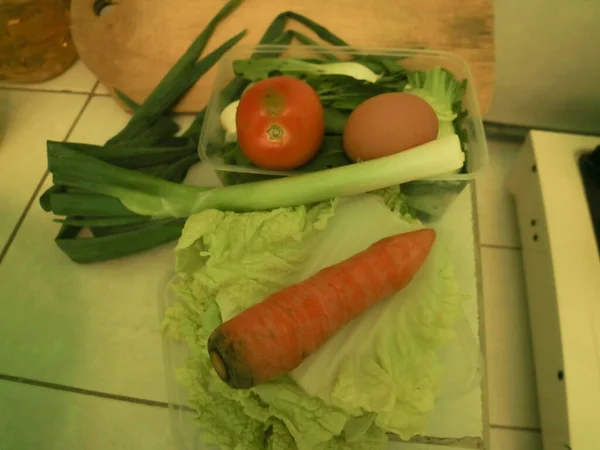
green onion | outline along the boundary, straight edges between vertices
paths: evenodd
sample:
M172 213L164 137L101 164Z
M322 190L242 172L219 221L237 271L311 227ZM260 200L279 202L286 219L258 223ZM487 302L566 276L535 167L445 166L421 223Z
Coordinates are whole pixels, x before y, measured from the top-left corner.
M284 29L287 21L287 13L280 13L271 23L263 35L258 44L265 45L274 44L275 41L284 33Z
M177 183L181 183L185 178L190 167L196 163L199 159L197 153L181 158L180 160L167 165L163 168L157 172L155 176L173 182Z
M222 55L244 36L238 35L224 44L205 58L210 58L211 64L203 63L204 60L197 61L215 30L218 24L240 5L241 0L230 0L217 14L191 45L185 53L171 69L140 107L134 113L127 126L106 143L111 145L134 138L141 132L152 125L156 121L157 117L161 115L179 99L200 76L207 72Z
M164 137L169 137L173 136L178 132L180 128L178 124L172 119L168 117L163 116L156 119L153 125L145 129L138 134L135 138L154 138L156 139ZM120 142L120 146L131 146L130 141Z
M343 40L326 28L318 24L312 20L300 14L291 11L287 11L289 12L283 13L287 18L293 19L302 24L317 34L320 38L329 43L336 46L348 46L349 44Z
M291 30L283 31L285 25L286 19L284 15L280 14L274 20L267 29L260 41L261 44L280 45L286 45L290 43L293 37ZM220 95L224 99L233 99L240 96L244 89L248 86L249 82L237 76L222 90ZM197 115L192 123L184 133L183 136L192 138L194 142L198 143L206 113L206 106ZM251 58L258 58L261 54L254 54Z
M172 118L162 115L205 73L234 45L245 35L245 31L235 36L200 61L198 59L218 24L240 4L242 0L231 0L219 12L176 64L161 81L141 107L119 90L117 94L133 112L132 118L123 130L107 142L104 148L72 144L77 149L121 166L150 171L167 180L182 182L189 168L198 160L195 148L197 144L185 137L179 138L174 137L179 128ZM93 194L83 186L71 186L67 189L58 182L40 197L41 208L67 217L59 220L63 225L56 239L57 244L72 260L79 262L91 262L114 258L137 252L177 238L183 226L183 221L169 221L146 223L147 218L135 215L114 197ZM90 227L95 236L103 235L102 239L96 238L77 238L83 226Z
M72 261L79 263L93 263L122 257L137 253L177 239L181 234L185 221L181 219L177 220L168 220L152 222L142 228L107 236L88 238L77 238L80 228L67 225L63 226L56 239L57 244L61 250L69 256Z
M179 130L179 126L171 117L162 116L156 118L156 121L153 125L139 133L135 138L124 141L117 142L109 146L124 147L147 146L153 145L163 138L172 138ZM116 94L122 102L134 112L139 110L140 106L129 97L117 89L114 90Z
M184 136L147 136L145 137L138 137L110 147L112 148L135 147L149 147L153 146L166 147L181 147L187 145L197 147L192 140ZM104 148L108 148L106 145Z
M259 42L260 45L285 45L290 43L292 36L301 41L303 37L308 38L301 33L290 30L284 31L285 26L289 17L303 24L327 42L337 45L347 45L343 40L324 27L318 24L304 16L290 11L286 11L276 16L263 35ZM248 81L236 76L221 92L221 98L224 100L238 98L249 83ZM197 143L199 138L206 113L206 107L196 117L194 121L186 131L184 136L193 138ZM274 53L264 54L256 53L252 55L251 59L261 59L267 57L272 58L278 56Z
M66 192L66 187L58 185L53 185L44 192L40 197L39 201L40 205L44 211L48 212L52 211L51 204L50 200L52 195L55 194Z
M161 99L164 102L160 104L161 109L156 108L156 112L153 111L149 112L145 109L148 99L134 114L125 128L114 137L107 141L107 145L112 145L136 137L144 131L152 126L157 121L156 117L175 103L196 83L199 78L207 72L218 62L221 57L243 38L248 31L244 30L223 44L200 61L193 67L181 76L177 85L173 85ZM164 92L157 88L154 92Z
M117 226L137 224L148 222L151 219L143 216L131 216L127 217L98 217L75 219L68 218L66 219L55 219L54 222L61 223L68 225L72 225L80 227L100 227Z
M48 209L44 208L48 211L52 211L56 216L97 216L118 217L128 215L135 215L131 211L122 204L118 199L95 194L76 194L53 192L47 193Z
M317 42L300 32L294 30L290 30L293 37L295 37L301 44L309 46L320 46ZM336 62L340 60L338 57L331 53L323 50L319 50L318 52L321 56L324 59L331 62Z
M86 144L68 143L61 143L54 141L48 141L47 146L63 145L120 167L130 168L134 169L176 162L191 155L197 155L196 149L190 145L182 147L127 147L123 148L115 147L104 147Z
M102 237L106 236L117 235L130 232L142 230L148 226L157 222L155 221L149 221L149 222L138 224L121 225L111 226L91 227L89 228L91 232L94 237Z
M138 110L141 106L138 104L124 93L117 89L114 89L115 92L118 98L130 109L134 112Z

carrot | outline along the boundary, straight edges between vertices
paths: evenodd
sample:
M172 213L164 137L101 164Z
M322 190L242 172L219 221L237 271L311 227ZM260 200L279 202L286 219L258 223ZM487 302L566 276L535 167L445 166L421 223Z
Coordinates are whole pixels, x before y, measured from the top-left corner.
M407 286L426 260L435 239L435 231L428 228L385 238L375 243L365 250L344 261L324 269L302 282L295 284L275 293L222 324L213 331L208 342L208 349L211 362L220 378L234 388L247 389L288 373L295 368L307 357L318 349L342 327L376 302L391 295Z

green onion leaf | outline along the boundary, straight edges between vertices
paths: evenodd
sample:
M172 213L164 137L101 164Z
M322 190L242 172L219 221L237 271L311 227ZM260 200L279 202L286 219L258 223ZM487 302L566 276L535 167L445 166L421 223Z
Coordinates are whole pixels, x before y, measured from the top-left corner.
M196 149L190 146L182 147L126 147L122 148L118 147L104 147L87 144L82 144L65 142L47 141L47 148L59 145L74 149L91 156L121 167L137 169L140 168L176 162L191 155L197 155Z
M51 200L51 195L66 192L66 187L58 185L53 185L44 192L40 197L39 201L40 205L44 211L48 212L52 211Z
M258 44L265 45L270 45L274 44L276 40L280 38L280 37L284 32L285 25L287 21L287 13L280 13L271 23L263 35Z
M117 226L137 224L149 222L150 218L142 216L131 216L127 217L101 217L79 218L53 219L55 222L82 227L100 227Z
M125 128L106 143L111 145L134 138L141 132L149 127L189 89L202 74L209 70L210 66L202 65L199 70L198 66L202 61L196 62L200 56L219 23L241 4L241 0L230 0L217 14L191 45L185 53L169 71L138 109L134 112L133 116ZM216 63L215 54L221 55L236 43L230 40L208 56Z
M336 46L348 46L349 44L333 33L329 30L303 15L291 11L287 11L289 12L284 13L287 18L293 19L300 23L304 25L312 31L316 33L320 38L329 43Z
M93 263L122 257L140 252L174 240L180 237L185 221L180 219L150 222L147 226L131 231L107 236L87 238L77 238L80 228L67 225L64 225L56 239L56 243L67 256L76 263Z
M117 198L94 194L77 194L54 192L50 192L47 197L48 207L47 211L51 211L58 216L95 216L110 217L131 216L135 215L118 200Z

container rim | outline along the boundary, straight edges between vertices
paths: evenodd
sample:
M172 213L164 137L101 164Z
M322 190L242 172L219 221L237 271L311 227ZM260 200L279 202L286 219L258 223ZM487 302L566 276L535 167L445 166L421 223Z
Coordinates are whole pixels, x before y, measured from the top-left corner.
M349 55L371 55L375 56L408 57L442 58L459 64L471 91L471 104L468 110L468 116L480 118L473 124L475 133L483 138L481 145L485 147L482 155L481 168L464 173L451 173L420 179L419 182L446 181L472 181L481 170L489 164L489 157L481 115L481 111L474 78L469 64L465 58L452 51L422 48L364 47L328 45L253 44L245 43L236 46L229 50L217 64L218 75L221 76L226 67L238 54L267 53L279 54L287 50L300 50L308 52L317 52L321 51L345 53ZM239 173L248 173L269 176L276 176L281 177L302 175L298 172L284 172L251 167L233 166L206 159L202 161L216 171ZM213 82L208 103L207 117L214 112L209 109L220 92L216 87L220 84L217 76ZM209 120L205 120L201 129L201 134L198 144L199 154L204 144L203 137L207 131Z
M275 52L290 49L299 49L331 51L352 54L362 54L366 53L378 56L396 56L400 54L405 54L417 56L436 56L455 59L459 61L468 68L469 66L467 60L457 53L445 50L439 50L433 49L408 47L404 48L400 47L377 47L363 46L365 47L351 46L321 45L307 45L297 46L286 44L246 44L240 44L232 48L225 56L226 57L232 54L243 50L266 51L271 51ZM473 78L469 69L468 78Z

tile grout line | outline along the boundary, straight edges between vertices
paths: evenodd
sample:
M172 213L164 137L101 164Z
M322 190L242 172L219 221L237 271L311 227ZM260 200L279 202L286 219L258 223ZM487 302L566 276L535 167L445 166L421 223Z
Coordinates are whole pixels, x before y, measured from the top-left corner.
M535 427L512 426L503 425L489 424L490 428L493 429L506 430L513 431L530 432L537 433L541 433L541 428Z
M485 310L483 290L483 264L481 254L481 239L480 216L477 204L477 184L472 182L471 201L472 227L472 232L475 245L474 252L474 262L475 266L478 324L477 328L479 345L478 345L482 361L484 368L487 361L487 341L485 317ZM483 446L487 447L488 443L491 441L490 432L490 428L484 425L489 424L490 406L489 383L487 370L483 370L479 385L481 392L481 406L482 434Z
M96 91L100 85L100 81L98 80L96 80L96 82L93 87L90 93L91 96L97 96Z
M537 125L522 125L514 123L496 121L483 119L484 129L488 132L495 138L502 140L516 141L517 142L524 140L528 133L532 130L542 131L554 133L571 134L579 134L589 136L597 136L597 133L584 130L570 129L549 126Z
M54 383L8 375L0 374L0 380L44 388L59 391L107 399L148 406L164 408L174 407L174 409L195 412L192 408L186 406L171 404L163 402L141 398L108 393L104 392L80 388Z
M51 89L43 88L34 89L30 88L26 88L18 86L0 86L0 90L5 91L29 92L32 93L45 93L62 94L81 95L79 96L86 95L90 95L90 92L82 91L55 90Z
M46 169L39 182L36 186L32 195L25 207L10 235L4 246L0 252L0 264L2 263L6 255L25 219L36 199L48 175L48 169ZM73 131L79 122L83 114L93 97L92 93L90 92L83 105L67 132L62 142L68 141ZM98 80L92 89L92 92L97 87Z

